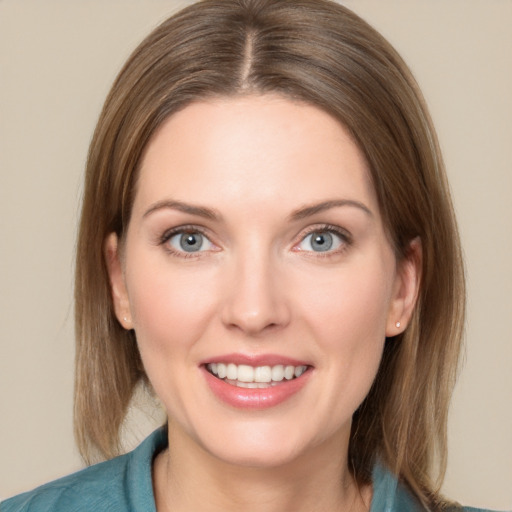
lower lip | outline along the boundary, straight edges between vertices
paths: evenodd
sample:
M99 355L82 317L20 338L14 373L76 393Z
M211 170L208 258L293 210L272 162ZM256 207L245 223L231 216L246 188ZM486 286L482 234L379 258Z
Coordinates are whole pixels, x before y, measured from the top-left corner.
M254 389L237 387L226 382L214 376L203 367L203 371L208 385L216 397L227 404L233 407L245 409L264 409L276 406L284 402L296 394L302 389L309 379L310 373L309 369L299 377L288 381L283 380L281 383L267 388L258 388Z

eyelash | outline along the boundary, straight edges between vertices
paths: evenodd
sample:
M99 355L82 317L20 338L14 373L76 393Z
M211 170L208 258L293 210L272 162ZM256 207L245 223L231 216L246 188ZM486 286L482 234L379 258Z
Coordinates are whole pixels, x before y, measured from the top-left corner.
M307 237L315 233L328 233L336 235L341 240L341 244L340 248L323 252L319 251L304 251L301 249L295 249L309 255L313 253L315 258L329 258L340 254L346 251L353 243L353 239L350 233L336 225L326 224L320 224L308 227L305 231L300 234L300 241L293 246L297 248L300 244L304 242Z
M353 240L350 234L345 230L336 225L326 224L320 224L309 227L301 233L299 241L292 246L298 252L302 252L309 255L314 253L313 257L328 258L343 253L353 244ZM213 244L203 228L193 225L184 225L165 231L158 241L158 244L164 246L164 249L170 254L182 258L195 258L200 257L203 253L209 251L201 251L189 252L176 250L168 243L175 235L191 233L192 234L198 233L207 239L209 243ZM321 251L307 251L297 248L306 238L315 233L328 233L333 234L341 240L341 247L333 250Z
M159 245L162 245L169 254L182 258L196 258L201 256L205 251L186 252L177 250L168 243L175 235L186 234L199 234L206 238L209 242L213 244L203 228L193 225L184 225L165 231L159 240Z

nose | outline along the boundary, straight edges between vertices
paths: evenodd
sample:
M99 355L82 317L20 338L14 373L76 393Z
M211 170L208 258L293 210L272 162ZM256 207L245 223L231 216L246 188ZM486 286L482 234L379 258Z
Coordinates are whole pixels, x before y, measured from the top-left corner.
M263 255L258 251L249 255L241 255L233 264L230 276L225 282L225 292L221 315L223 324L230 329L236 329L250 336L258 336L270 331L274 331L283 328L289 323L291 314L285 286L278 265L272 262L272 258Z

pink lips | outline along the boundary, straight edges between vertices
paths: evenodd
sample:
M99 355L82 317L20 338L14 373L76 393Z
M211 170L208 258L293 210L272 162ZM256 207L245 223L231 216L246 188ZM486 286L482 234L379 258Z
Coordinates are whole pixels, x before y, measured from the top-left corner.
M291 380L283 381L276 385L265 388L259 388L255 389L238 387L228 383L211 374L206 368L207 363L231 363L239 365L244 364L254 366L273 366L278 365L309 366L308 363L285 357L271 354L252 356L237 354L229 354L209 359L200 366L209 387L216 397L225 403L233 407L245 409L263 409L277 406L290 398L300 391L308 381L311 374L310 368L299 377Z

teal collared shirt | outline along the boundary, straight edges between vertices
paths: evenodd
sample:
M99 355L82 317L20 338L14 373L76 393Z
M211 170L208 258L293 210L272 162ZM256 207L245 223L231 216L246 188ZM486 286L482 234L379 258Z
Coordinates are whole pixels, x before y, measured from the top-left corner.
M0 512L156 512L153 492L151 470L154 456L167 446L167 438L165 429L159 429L149 436L133 451L108 461L94 465L68 476L42 486L34 490L3 501L0 505ZM419 512L424 510L405 487L401 485L393 475L382 466L376 465L373 472L373 497L370 512ZM486 512L481 509L463 508L467 512Z

